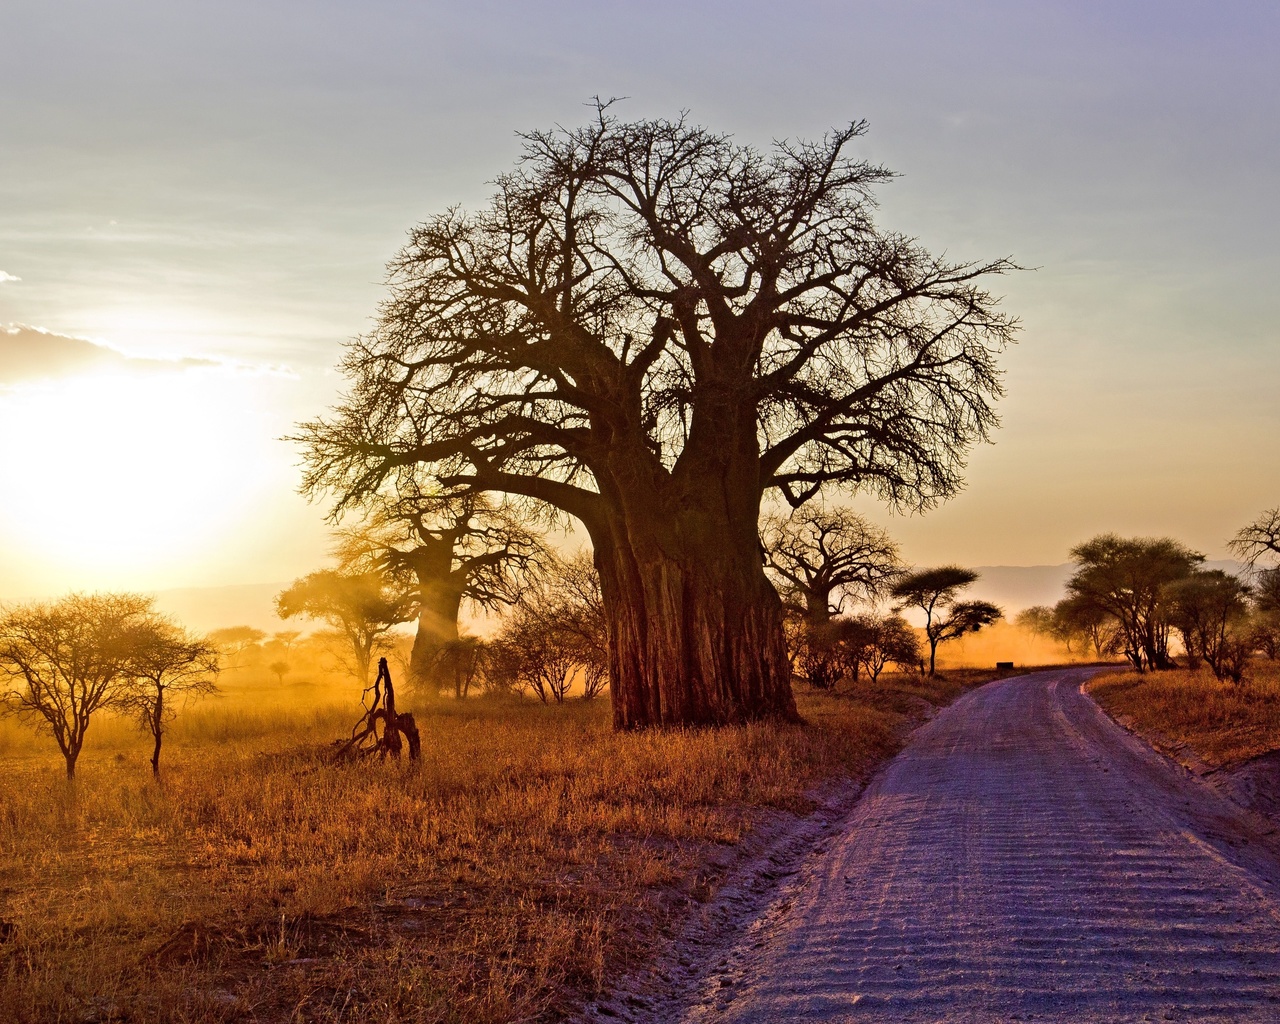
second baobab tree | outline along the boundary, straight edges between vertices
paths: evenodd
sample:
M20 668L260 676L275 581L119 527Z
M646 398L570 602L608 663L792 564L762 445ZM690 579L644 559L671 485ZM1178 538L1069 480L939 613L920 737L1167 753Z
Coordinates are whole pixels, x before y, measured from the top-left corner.
M1006 260L962 264L932 255L910 239L876 227L873 190L891 175L852 153L866 126L857 122L814 142L779 142L764 152L681 119L623 122L604 102L584 127L526 133L520 165L497 178L493 202L472 214L453 207L418 226L391 265L390 291L373 332L351 344L342 365L349 391L334 413L301 428L310 492L333 492L341 510L424 470L447 485L522 497L576 518L591 537L609 626L611 695L616 728L727 723L767 717L795 718L781 604L760 563L758 522L766 493L799 507L826 489L867 490L899 506L921 509L956 492L966 455L997 425L992 403L1000 392L997 358L1016 328L981 282L1012 267Z
M842 656L844 624L832 620L849 603L873 603L904 572L897 546L888 535L848 509L807 506L787 517L771 515L762 524L761 541L768 573L777 584L791 620L792 650L801 673L815 688L832 688L847 667L848 659ZM857 631L863 636L867 621Z
M401 578L416 613L417 627L409 664L411 679L436 690L454 684L464 667L459 660L474 659L475 644L460 635L459 616L464 603L486 611L515 603L522 591L533 585L547 553L540 542L509 509L496 506L484 496L469 492L427 492L415 484L394 495L380 495L369 503L365 542L390 573Z

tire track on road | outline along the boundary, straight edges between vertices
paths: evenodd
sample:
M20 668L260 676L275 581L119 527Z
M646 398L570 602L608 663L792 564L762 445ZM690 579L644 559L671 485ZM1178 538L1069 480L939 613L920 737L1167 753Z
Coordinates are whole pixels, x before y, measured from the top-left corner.
M866 790L843 832L808 870L806 883L749 947L728 951L732 969L713 975L686 1001L685 1022L864 1021L1280 1021L1280 849L1258 822L1199 780L1161 758L1107 719L1081 689L1086 669L1004 679L968 694L918 731L909 745Z

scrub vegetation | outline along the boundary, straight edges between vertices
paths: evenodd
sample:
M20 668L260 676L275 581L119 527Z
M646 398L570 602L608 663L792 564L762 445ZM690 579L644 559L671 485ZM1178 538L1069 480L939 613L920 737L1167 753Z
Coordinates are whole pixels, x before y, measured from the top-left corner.
M1090 685L1090 693L1112 716L1124 720L1152 744L1170 755L1189 750L1196 760L1211 768L1231 767L1280 748L1280 663L1258 658L1250 663L1245 686L1217 679L1208 667L1149 674L1123 673L1100 676Z
M342 736L351 726L355 684L308 678L305 644L292 643L295 668L282 685L269 667L279 640L242 649L240 666L223 672L220 695L190 709L172 722L159 781L148 771L146 736L122 716L94 720L75 782L69 784L48 743L11 720L0 722L0 866L5 882L0 949L0 1019L13 1022L302 1020L507 1021L551 1019L650 958L683 918L716 892L733 846L770 815L809 809L808 791L825 779L863 776L898 748L907 726L989 674L883 675L877 684L797 694L807 724L759 723L715 730L615 733L606 701L573 700L557 706L512 697L430 701L414 705L424 744L420 762L334 764L315 738Z

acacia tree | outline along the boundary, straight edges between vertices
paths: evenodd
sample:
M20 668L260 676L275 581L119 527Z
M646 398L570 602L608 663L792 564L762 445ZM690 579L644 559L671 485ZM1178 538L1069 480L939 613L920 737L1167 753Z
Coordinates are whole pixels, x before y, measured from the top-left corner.
M0 619L0 668L16 686L3 694L3 710L33 721L52 735L65 759L67 778L74 778L76 764L93 714L118 702L129 677L132 632L151 612L151 600L136 594L74 594L53 602L37 602L13 608Z
M410 678L437 688L457 683L457 657L467 649L459 633L459 613L464 602L488 610L514 602L523 588L529 585L546 553L540 542L517 519L510 509L497 507L482 494L464 491L426 493L415 484L394 495L380 495L371 502L365 539L392 573L412 579L407 589L416 607L417 629L409 663Z
M900 602L899 609L909 607L920 610L925 616L925 633L929 648L929 676L936 675L936 650L939 645L978 631L1000 619L1003 613L1000 608L986 601L959 601L959 593L977 580L980 574L961 566L944 566L905 573L891 588L890 594Z
M1168 584L1164 598L1168 602L1170 621L1181 634L1189 668L1195 669L1200 658L1207 662L1217 679L1230 676L1238 682L1235 672L1237 665L1236 649L1242 644L1247 644L1245 626L1249 609L1249 589L1239 579L1220 570L1201 570Z
M1071 549L1071 557L1078 567L1067 584L1068 596L1081 608L1089 608L1117 621L1127 658L1140 672L1146 668L1165 669L1175 667L1168 650L1171 623L1166 593L1169 585L1190 575L1205 557L1168 538L1124 538L1105 533Z
M327 622L339 637L351 658L350 669L363 686L368 686L374 655L386 647L386 634L396 626L413 618L413 602L402 586L384 572L373 570L362 571L341 568L317 571L297 580L276 597L277 612L283 618L303 616Z
M127 639L128 657L125 673L128 681L116 703L117 708L134 715L153 740L151 763L154 774L158 776L165 725L176 715L178 702L218 692L215 681L219 670L219 650L206 638L194 636L175 624L152 613L131 626Z
M333 415L302 426L308 493L333 492L336 516L396 479L427 472L451 486L523 496L576 518L590 535L609 619L611 692L617 728L730 722L767 716L795 717L780 604L759 558L758 524L763 495L772 491L797 507L831 485L868 490L900 506L923 509L956 492L966 456L998 423L991 404L1001 392L996 358L1017 327L979 282L1013 267L1008 260L955 264L873 224L873 189L891 176L848 152L866 126L857 122L816 142L779 142L765 153L680 119L623 123L603 103L585 128L526 133L524 159L498 180L492 204L475 214L451 209L418 226L390 269L390 292L373 333L351 344L342 365L351 387Z

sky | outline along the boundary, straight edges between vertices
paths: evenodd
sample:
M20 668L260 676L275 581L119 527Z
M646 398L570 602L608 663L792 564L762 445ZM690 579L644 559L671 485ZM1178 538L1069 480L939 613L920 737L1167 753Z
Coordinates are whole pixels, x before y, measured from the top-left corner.
M296 495L298 453L281 437L334 402L342 383L333 370L343 341L367 329L383 291L383 268L414 223L452 204L476 207L520 152L516 131L584 121L591 96L627 97L620 112L637 117L678 113L762 147L866 117L871 129L857 151L901 175L880 191L881 223L961 260L1010 255L1029 270L998 282L1005 308L1022 319L1021 342L1004 357L1007 394L995 443L973 453L964 493L926 516L893 516L863 496L853 505L890 528L915 563L1059 564L1072 545L1100 531L1174 536L1217 558L1234 530L1280 499L1280 273L1280 6L1270 3L911 2L446 2L6 0L0 83L0 596L15 598L79 588L160 588L286 581L323 563L327 545L324 509Z

